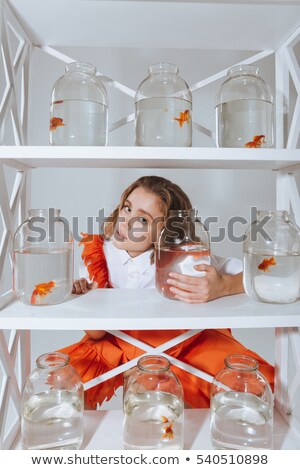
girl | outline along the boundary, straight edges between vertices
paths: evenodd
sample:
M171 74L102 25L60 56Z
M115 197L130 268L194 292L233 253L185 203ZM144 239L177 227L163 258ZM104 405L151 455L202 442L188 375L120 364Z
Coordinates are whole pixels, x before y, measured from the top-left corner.
M146 176L138 179L125 190L118 205L104 227L104 235L85 235L80 243L83 247L82 257L84 264L83 277L74 283L73 292L77 294L85 293L92 289L105 287L122 288L154 288L155 268L153 254L153 245L157 239L170 210L188 210L192 208L190 200L180 187L168 180L157 176ZM198 265L196 269L207 272L204 277L189 276L173 272L168 280L176 299L189 303L203 303L227 295L237 294L243 292L242 273L242 263L234 258L224 259L212 255L210 265ZM168 354L188 364L213 375L223 367L225 357L230 354L245 354L250 355L259 361L260 369L272 385L273 381L273 367L253 352L248 350L235 339L229 330L205 330L168 350ZM142 350L102 330L94 331L87 330L86 335L80 342L61 350L69 355L71 364L78 370L84 383L142 354ZM185 400L189 407L209 407L210 388L209 383L178 368L173 368L184 386ZM121 374L86 391L86 408L94 409L106 399L110 399L118 387L122 385L123 379ZM186 330L149 330L145 331L126 331L127 334L155 347L185 332Z

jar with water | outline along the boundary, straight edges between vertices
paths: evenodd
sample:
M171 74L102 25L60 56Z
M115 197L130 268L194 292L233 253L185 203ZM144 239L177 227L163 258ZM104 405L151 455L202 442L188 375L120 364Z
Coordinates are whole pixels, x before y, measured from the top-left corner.
M211 410L210 425L211 442L215 449L272 449L273 445L273 395L268 381L258 369L258 361L248 356L235 354L225 358L225 367L217 373L213 380L211 387L210 410Z
M251 65L238 65L229 69L227 73L227 79L221 86L216 98L216 145L220 148L224 147L251 148L272 148L274 140L273 107L273 98L271 90L267 83L260 77L258 68Z
M69 356L59 352L42 354L36 361L36 367L27 378L22 394L21 415L21 437L23 449L34 450L59 450L66 449L75 450L80 448L83 438L83 424L84 394L83 385L77 371L69 363Z
M205 275L205 271L199 270L199 265L204 264L210 264L210 240L208 232L197 216L197 212L194 208L190 210L171 210L155 247L156 281L156 287L161 294L166 297L171 299L175 299L175 294L171 291L171 287L168 282L170 272L176 272L187 275L200 277Z
M50 142L52 145L71 146L103 146L107 145L108 133L108 102L107 93L104 85L97 74L97 68L89 63L74 62L66 65L64 75L58 79L53 88L52 95L50 113Z
M31 209L27 219L16 231L13 243L13 289L18 300L28 305L39 306L58 304L66 300L71 293L73 284L73 238L67 219L60 217L60 209Z
M243 280L245 290L248 296L255 300L265 302L283 304L297 301L300 297L300 233L299 229L290 219L288 212L284 211L259 210L257 213L257 218L247 229L243 246L244 256L244 265Z
M183 391L182 386L176 375L170 369L170 363L168 359L162 356L153 356L149 355L139 359L137 365L131 376L127 377L127 382L123 400L124 404L124 415L123 432L124 448L128 450L179 450L183 449L183 432L184 408Z
M139 86L135 98L135 145L140 146L165 146L190 147L192 144L192 96L187 84L179 75L178 66L168 63L159 63L149 66L149 75Z

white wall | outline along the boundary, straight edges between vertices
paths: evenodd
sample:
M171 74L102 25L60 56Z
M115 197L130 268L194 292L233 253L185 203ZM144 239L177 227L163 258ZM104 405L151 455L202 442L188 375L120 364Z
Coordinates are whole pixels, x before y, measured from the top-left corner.
M116 204L123 189L134 180L143 174L155 174L167 177L181 186L189 195L202 218L217 216L220 224L212 226L211 235L215 235L220 227L226 227L229 219L233 216L238 215L250 220L250 206L275 209L275 174L270 171L211 170L95 169L37 169L33 171L32 188L32 207L60 207L63 215L70 220L75 216L79 217L81 231L86 231L86 216L96 216L100 208L104 208L108 215ZM103 73L135 89L146 75L148 66L159 61L171 61L179 66L181 76L190 84L200 80L247 57L249 53L185 50L178 52L171 50L157 50L82 48L61 48L60 50L77 60L93 63ZM64 65L59 61L37 50L33 55L30 80L30 118L29 145L48 145L49 113L51 90L54 83L64 71ZM214 98L221 81L195 93L193 97L193 114L195 121L209 128L214 129ZM36 332L32 334L32 358L48 350L64 346L80 338L81 332ZM273 362L273 329L260 331L252 330L235 332L249 348L255 349L267 359ZM133 100L109 88L110 118L113 121L133 112ZM240 243L233 243L226 239L221 243L213 244L212 249L217 255L242 257L242 247ZM111 134L109 138L109 145L133 145L133 123ZM258 63L263 78L274 88L273 72L274 62L272 57ZM213 141L198 133L194 133L193 146L215 146ZM238 226L236 236L244 233L246 227ZM80 252L76 247L75 259L77 267Z

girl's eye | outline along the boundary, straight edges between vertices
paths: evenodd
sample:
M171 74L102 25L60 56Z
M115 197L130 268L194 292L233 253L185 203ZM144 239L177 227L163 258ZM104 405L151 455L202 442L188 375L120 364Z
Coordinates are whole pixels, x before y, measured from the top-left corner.
M131 212L131 208L128 206L124 206L123 209L125 212L130 213Z
M143 217L140 217L139 220L143 225L147 225L148 223L147 219Z

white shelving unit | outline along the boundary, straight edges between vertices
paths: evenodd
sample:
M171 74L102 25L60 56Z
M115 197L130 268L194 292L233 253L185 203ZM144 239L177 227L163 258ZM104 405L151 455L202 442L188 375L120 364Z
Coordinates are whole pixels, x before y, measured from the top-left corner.
M191 1L75 1L54 0L40 4L39 0L4 0L4 20L2 24L2 58L6 87L0 88L0 203L4 230L0 237L0 282L3 275L3 267L12 250L12 237L17 223L23 220L30 201L30 181L34 174L34 168L135 168L238 169L277 170L277 209L293 210L296 221L300 226L300 204L298 191L293 174L300 169L300 151L297 147L300 130L300 73L295 51L300 40L300 1ZM274 55L276 66L276 149L237 149L193 148L73 147L27 146L28 122L28 79L31 53L35 48L65 63L74 60L58 51L59 46L93 46L98 44L104 47L151 47L194 48L248 51L249 56L243 63L251 63ZM119 329L152 329L154 321L157 329L166 329L172 324L172 329L191 328L185 337L205 328L258 328L276 327L275 448L300 449L300 426L293 412L293 401L300 388L300 303L280 306L253 302L243 295L219 299L208 304L187 306L182 303L171 303L154 292L97 290L54 307L30 308L15 301L12 291L0 292L0 376L2 383L0 390L0 448L16 448L15 440L19 430L19 410L22 385L29 371L29 330L69 329L71 319L73 329L106 329L121 337L128 339ZM121 411L87 413L85 448L97 448L100 441L106 449L121 448ZM188 411L185 419L193 424L193 434L186 435L186 448L210 448L207 410ZM226 70L221 71L192 85L193 93L226 75ZM12 167L17 171L12 194L8 195L4 166ZM111 86L132 98L135 91L105 75L104 80ZM131 367L131 362L93 381L90 386ZM111 440L106 425L108 419L115 423L120 433ZM111 131L133 120L132 113L112 124ZM294 105L290 102L289 79L293 82L298 96ZM161 353L183 339L179 337L155 350ZM292 356L297 369L293 380L289 380L289 365ZM15 145L5 145L8 128L12 130ZM195 122L195 130L211 136L212 131ZM180 363L175 364L202 377L203 373ZM155 351L134 339L132 343L149 352ZM289 125L287 130L284 117L289 113ZM99 302L106 307L98 312ZM103 414L98 425L98 413Z

